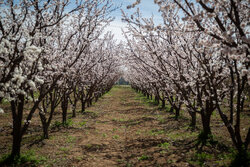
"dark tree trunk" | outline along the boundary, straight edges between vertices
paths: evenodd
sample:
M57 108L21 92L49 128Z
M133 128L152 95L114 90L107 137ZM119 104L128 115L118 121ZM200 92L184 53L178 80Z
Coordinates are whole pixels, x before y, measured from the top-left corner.
M72 115L73 118L76 117L76 108L75 104L73 104Z
M45 139L49 139L49 135L48 131L49 125L47 125L47 124L43 126L43 138Z
M162 109L164 109L166 104L165 103L165 99L163 97L162 104Z
M81 109L83 114L85 112L85 108L86 102L85 100L81 100Z
M205 112L201 112L201 116L203 129L203 137L204 139L208 139L208 137L211 133L210 122L212 112L210 111L206 111L206 114Z
M87 107L90 107L90 100L87 100Z
M180 115L180 107L175 107L175 120L179 120L178 119Z
M44 113L39 112L40 119L42 124L43 132L43 137L44 139L48 139L49 138L48 133L48 129L47 120L45 115L45 111Z
M67 116L68 104L68 95L64 94L62 98L63 98L61 102L62 114L62 124L65 125L67 120Z
M157 95L156 94L155 99L156 105L159 105L159 96Z
M11 160L14 160L14 158L19 157L20 157L20 153L22 137L22 120L23 114L24 100L24 96L19 94L17 102L13 101L11 101L11 106L13 121L13 138L12 151L10 157Z
M196 112L191 111L189 112L191 116L191 120L190 127L194 130L196 127Z
M173 108L172 104L169 112L172 113L173 113L174 108Z

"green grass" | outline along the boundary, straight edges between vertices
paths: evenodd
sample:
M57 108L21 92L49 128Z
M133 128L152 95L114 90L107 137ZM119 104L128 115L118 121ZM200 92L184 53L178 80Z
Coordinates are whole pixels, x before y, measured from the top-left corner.
M94 111L86 110L85 113L87 113L94 117L97 117L99 115Z
M148 132L150 134L148 135L155 136L160 135L165 133L165 131L163 130L153 129Z
M142 155L141 157L138 157L139 162L140 161L144 160L148 160L150 157L146 155Z
M68 153L68 152L70 149L66 147L60 147L59 150L63 152Z
M64 125L62 122L56 121L55 122L52 126L53 127L57 127L57 128L61 126L69 127L73 125L73 123L72 119L67 119L66 123Z
M157 118L158 121L162 124L166 123L166 118L167 117L158 115Z
M115 135L111 138L115 139L119 139L119 135Z
M74 136L67 136L66 142L69 143L75 143L76 141L76 137Z
M166 142L164 143L159 144L159 148L160 147L167 150L169 149L170 143Z
M171 139L174 140L186 139L188 138L197 137L198 133L196 132L189 132L189 131L181 133L180 132L172 131L174 132L167 133L166 136Z
M136 135L140 135L141 133L140 129L139 131L138 129L136 132Z
M64 125L64 126L69 127L73 125L73 123L72 119L68 119Z
M10 154L6 154L1 157L0 160L0 166L4 165L11 166L37 166L43 164L46 160L47 162L47 157L39 155L40 156L37 156L34 150L30 150L26 152L21 154L20 157L18 157L14 158L14 161L11 161L10 158Z
M87 121L83 120L82 122L79 122L79 125L82 127L86 125Z
M208 160L213 158L213 155L203 152L201 153L195 153L194 157L188 162L194 165L204 166L205 162Z

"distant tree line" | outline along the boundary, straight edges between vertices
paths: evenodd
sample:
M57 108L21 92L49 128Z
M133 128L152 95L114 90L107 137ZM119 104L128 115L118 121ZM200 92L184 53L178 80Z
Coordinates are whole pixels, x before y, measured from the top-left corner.
M129 82L127 81L122 77L117 81L117 83L115 84L120 85L129 85Z

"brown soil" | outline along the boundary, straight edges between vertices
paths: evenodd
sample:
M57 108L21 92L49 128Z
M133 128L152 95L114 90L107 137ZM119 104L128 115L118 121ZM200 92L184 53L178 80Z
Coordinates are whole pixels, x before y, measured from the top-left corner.
M178 121L174 120L174 115L165 111L158 110L158 106L153 106L129 87L114 87L112 90L91 107L87 109L85 114L78 113L76 118L72 118L72 124L66 128L61 126L57 127L55 122L53 123L50 132L50 139L44 140L39 140L42 132L38 116L36 115L32 122L29 132L23 139L22 147L23 153L29 150L34 150L35 154L42 159L38 166L79 166L94 167L131 166L177 166L181 167L188 166L198 166L202 164L205 166L227 166L231 160L230 154L228 150L231 146L231 142L224 127L220 126L221 121L214 118L212 126L213 132L217 137L220 144L203 146L203 155L197 153L196 141L199 129L193 132L188 129L189 120L184 112ZM0 156L11 151L11 135L10 114L0 115ZM55 121L60 121L61 115L57 114L55 117Z

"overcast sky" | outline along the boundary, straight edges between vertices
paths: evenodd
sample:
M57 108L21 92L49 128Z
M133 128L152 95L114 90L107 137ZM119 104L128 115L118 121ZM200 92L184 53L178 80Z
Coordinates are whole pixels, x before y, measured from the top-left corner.
M121 6L121 9L119 9L118 9L112 14L115 18L115 19L107 28L107 30L112 32L115 36L115 39L117 39L117 41L124 40L126 39L123 37L121 29L125 29L126 25L126 24L121 21L122 15L121 10L122 9L125 13L129 15L130 15L135 12L138 7L139 7L143 17L148 18L154 15L154 19L156 22L160 22L161 18L160 14L158 11L159 7L153 2L155 0L141 0L141 3L134 8L130 9L127 9L127 6L132 4L137 0L113 0L114 5L117 6Z

